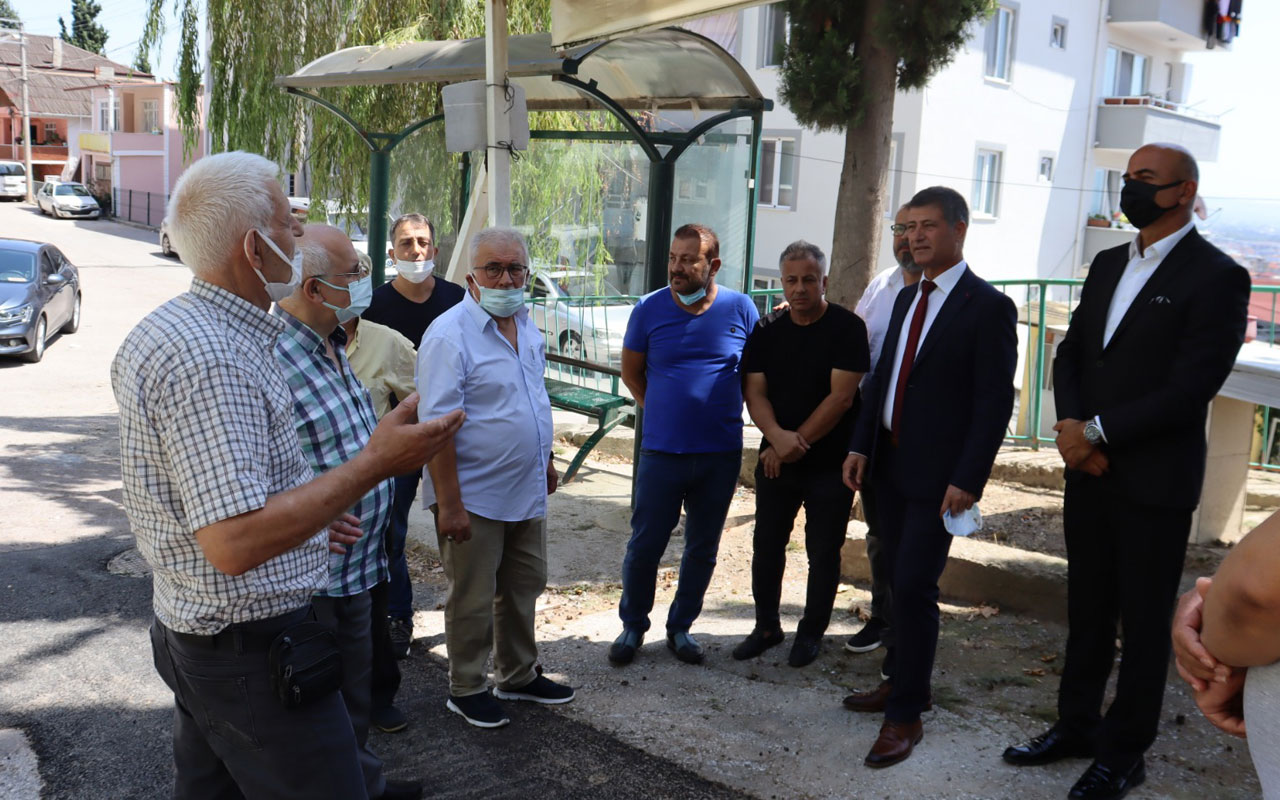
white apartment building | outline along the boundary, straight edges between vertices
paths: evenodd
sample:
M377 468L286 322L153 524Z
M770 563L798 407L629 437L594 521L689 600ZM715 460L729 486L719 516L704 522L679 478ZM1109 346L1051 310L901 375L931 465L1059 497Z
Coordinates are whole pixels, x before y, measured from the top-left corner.
M1089 226L1089 216L1118 217L1120 176L1132 151L1146 142L1171 141L1185 145L1201 161L1216 161L1220 124L1184 106L1193 76L1183 54L1207 48L1203 0L1002 0L993 18L974 25L966 44L924 90L898 93L895 104L888 217L918 189L941 183L960 191L970 201L972 221L966 244L967 260L986 279L1069 278L1079 276L1095 253L1131 239L1133 229ZM803 237L829 250L844 143L844 134L814 132L799 125L778 96L780 55L787 28L782 3L750 8L700 27L731 50L777 107L765 115L753 288L768 288L777 274L776 257L788 242ZM879 266L893 265L887 219ZM1228 51L1230 46L1214 37L1213 46Z

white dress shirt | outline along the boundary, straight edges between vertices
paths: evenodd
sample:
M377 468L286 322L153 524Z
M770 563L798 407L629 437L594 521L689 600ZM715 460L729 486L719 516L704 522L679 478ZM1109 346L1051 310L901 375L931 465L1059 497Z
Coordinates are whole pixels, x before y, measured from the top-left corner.
M867 327L870 350L870 366L868 375L874 372L890 324L894 302L905 283L902 267L894 266L879 273L869 283L854 310L857 315L862 318Z
M882 409L882 424L887 429L892 429L892 417L898 379L909 336L911 322L917 307L923 295L918 289L904 317L899 334L889 379L884 388L884 403ZM923 325L917 345L916 354L926 339L929 331L941 308L967 268L966 262L962 260L932 280L936 287L926 298L927 306Z
M457 471L463 505L467 511L489 519L513 522L545 517L547 502L547 467L551 452L552 434L551 410L544 382L545 339L523 307L515 316L518 352L501 333L494 318L482 309L468 291L461 302L441 314L428 328L419 347L416 382L421 397L418 414L420 420L432 419L461 407L467 416L454 441ZM425 508L437 502L434 486L424 466L423 503Z
M1138 235L1130 244L1128 261L1111 299L1104 331L1103 347L1107 346L1133 301L1168 254L1186 235L1194 226L1194 219L1173 233L1148 245L1144 253L1140 248Z

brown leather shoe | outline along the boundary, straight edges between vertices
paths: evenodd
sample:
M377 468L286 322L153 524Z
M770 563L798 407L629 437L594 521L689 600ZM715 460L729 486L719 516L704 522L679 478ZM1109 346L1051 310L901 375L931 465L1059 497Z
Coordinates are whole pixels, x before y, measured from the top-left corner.
M874 768L883 768L897 764L907 759L912 753L915 746L923 739L923 723L919 720L912 723L897 723L886 720L882 726L879 736L864 760L866 766Z
M892 684L888 681L883 681L874 689L868 692L855 692L846 697L842 702L844 706L852 711L870 713L882 713L885 709L887 702L892 690ZM933 706L931 692L923 711L931 711Z

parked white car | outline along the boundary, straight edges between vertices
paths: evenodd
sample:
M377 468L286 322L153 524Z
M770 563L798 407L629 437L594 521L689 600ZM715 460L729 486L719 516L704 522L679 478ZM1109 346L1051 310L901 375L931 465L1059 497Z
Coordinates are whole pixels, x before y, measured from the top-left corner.
M635 301L628 297L623 297L617 288L591 271L535 267L530 283L529 299L530 311L535 324L545 333L549 351L599 364L620 368L623 338Z
M5 198L20 200L25 198L27 189L27 181L25 169L22 163L14 161L0 161L0 197Z
M56 218L98 218L101 213L101 208L85 185L77 182L50 182L45 183L37 193L35 198L41 213L51 215Z

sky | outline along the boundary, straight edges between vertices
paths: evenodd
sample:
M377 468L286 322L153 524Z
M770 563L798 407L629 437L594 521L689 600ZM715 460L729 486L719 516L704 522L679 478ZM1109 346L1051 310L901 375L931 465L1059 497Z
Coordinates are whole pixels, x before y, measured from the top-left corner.
M1252 208L1251 214L1268 213L1274 205L1274 217L1280 218L1280 159L1271 145L1280 126L1280 104L1275 101L1274 81L1280 72L1280 55L1270 34L1280 32L1280 1L1254 0L1246 5L1242 33L1230 50L1196 51L1185 58L1194 65L1190 103L1200 111L1221 115L1222 129L1218 162L1202 164L1201 193L1209 199L1210 208L1238 206ZM135 56L148 0L98 0L103 8L98 20L108 30L107 56L128 65ZM32 33L57 35L59 14L70 24L71 0L10 0ZM153 57L152 65L159 77L172 79L176 73L178 26L173 0L165 0L168 26L158 58Z

